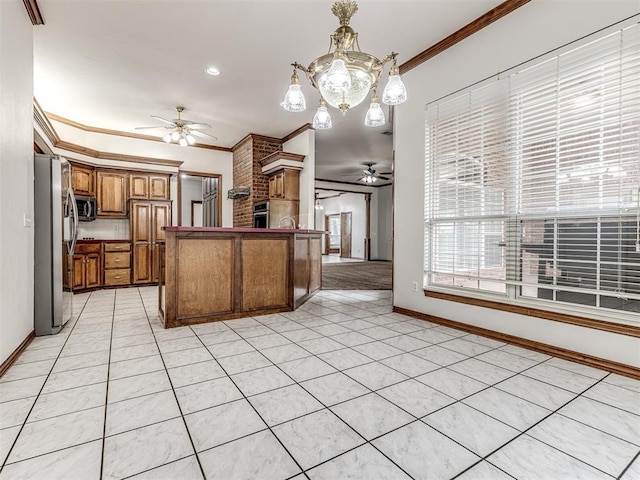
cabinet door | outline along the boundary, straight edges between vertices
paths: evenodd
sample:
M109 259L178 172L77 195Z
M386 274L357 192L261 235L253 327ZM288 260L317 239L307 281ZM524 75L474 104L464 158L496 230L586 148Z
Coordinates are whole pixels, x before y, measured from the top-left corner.
M71 175L72 188L75 194L79 195L94 196L95 194L95 176L93 168L75 164L71 164L71 168L72 176Z
M126 217L127 181L127 173L104 171L96 171L97 185L97 202L98 216L111 217Z
M282 171L272 175L269 179L269 198L279 199L283 198L284 192L284 174Z
M89 288L101 286L100 254L96 253L85 254L85 287Z
M151 258L152 260L151 244L147 242L141 243L134 243L133 250L133 274L132 283L136 284L141 283L148 283L152 282L152 269Z
M151 243L152 239L151 224L151 220L152 210L150 202L132 201L130 215L132 247L132 260L133 266L132 279L132 283L146 283L151 281Z
M149 199L149 176L146 174L129 173L129 198L134 199Z
M299 171L291 169L292 170L283 170L283 198L289 200L299 200L300 194L299 195L300 186L299 175Z
M165 241L165 233L162 227L170 225L171 213L171 204L167 202L166 202L152 204L152 232L153 238L151 246L151 277L153 282L157 282L159 279L158 264L158 257L160 250L157 241Z
M148 198L154 200L168 200L170 197L169 181L169 177L164 175L148 175L149 183L149 194Z
M72 281L72 288L73 290L85 288L85 255L81 254L74 254L72 257L72 266L73 270Z

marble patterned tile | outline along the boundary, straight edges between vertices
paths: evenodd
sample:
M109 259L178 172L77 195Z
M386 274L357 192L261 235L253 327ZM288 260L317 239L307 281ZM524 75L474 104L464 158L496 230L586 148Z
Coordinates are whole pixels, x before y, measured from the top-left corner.
M15 440L20 432L22 427L20 424L16 426L7 428L0 430L0 464L3 464ZM2 474L0 471L0 479L4 480L2 478Z
M275 364L279 364L285 362L311 356L310 353L297 345L292 343L283 345L261 350L262 354Z
M0 475L1 479L24 479L39 480L44 478L43 472L46 472L46 479L84 480L99 479L102 449L102 441L98 440L51 453L42 455L5 466Z
M557 412L558 413L604 432L608 433L640 447L640 416L585 397L578 397Z
M546 364L592 378L600 380L607 376L609 372L603 370L573 362L559 358L554 357L545 362Z
M199 362L207 361L213 359L211 353L204 347L199 347L194 349L175 352L167 354L162 357L167 368L172 368Z
M273 433L277 436L287 449L304 469L308 469L364 443L363 439L332 413L326 409L296 419L272 428Z
M519 435L519 431L462 403L458 402L429 415L421 419L427 424L470 450L481 457L486 456Z
M404 351L397 348L382 342L383 341L377 341L375 342L369 343L353 347L353 349L365 355L374 360L380 360L404 353L402 352Z
M57 373L65 371L105 364L109 363L109 356L110 352L107 350L73 356L58 358L53 367L52 373Z
M629 465L627 469L622 476L620 480L635 480L640 478L640 454L631 465Z
M467 450L432 428L419 421L416 421L377 439L372 442L374 446L382 451L385 455L402 468L416 480L431 479L447 479L452 478L479 460L477 456Z
M183 420L179 418L151 425L106 438L104 442L103 480L113 480L137 474L179 459L193 455L193 449L186 429Z
M151 355L151 356L111 363L109 369L109 380L116 380L128 377L164 370L164 364L160 355Z
M191 336L180 338L163 341L158 341L158 346L160 351L163 355L168 353L175 352L197 348L203 344L198 337L189 330L191 332Z
M194 339L196 336L192 328L186 327L179 327L177 328L164 329L153 333L155 337L159 343L163 343L170 342L176 340L188 338Z
M456 337L443 333L432 328L428 328L430 329L425 329L411 333L410 336L421 340L430 344L438 344L446 342L456 338Z
M382 364L377 362L373 362L346 370L343 372L371 390L375 390L406 380L407 376Z
M322 338L314 339L298 342L298 345L312 353L316 355L323 353L335 350L343 349L344 345L325 337Z
M448 335L455 337L460 337L468 335L467 332L453 328L441 325L437 325L439 326L433 328L432 330L447 334Z
M209 323L205 323L193 325L190 328L197 336L226 331L230 331L230 328L222 322L213 322Z
M42 390L42 393L49 393L92 384L107 382L108 365L104 364L86 368L72 370L56 373L52 373L48 378Z
M173 388L178 388L183 386L226 376L225 372L223 370L215 360L208 361L167 369Z
M293 321L286 321L276 324L270 325L271 330L275 331L275 332L284 334L286 332L298 330L304 327L302 325Z
M312 469L306 472L310 480L362 479L365 480L408 480L411 478L378 451L369 444L365 444L339 456Z
M640 392L638 392L613 385L601 382L591 388L584 393L584 396L626 411L640 415Z
M484 383L491 385L502 381L514 375L514 372L505 369L500 367L483 362L474 358L470 358L467 360L456 363L449 366L448 369L452 370Z
M274 333L270 334L246 339L246 341L250 344L256 349L261 350L284 345L292 343L286 336L281 334Z
M245 398L235 401L189 414L184 416L197 453L222 444L268 428Z
M279 368L283 370L283 371L297 382L302 382L314 378L337 372L336 369L326 363L317 357L312 356L279 364Z
M109 381L108 399L108 403L112 403L154 393L172 389L166 371L161 371L153 372L132 377L128 377L116 380Z
M148 425L179 417L181 414L175 397L172 391L166 391L109 404L107 408L105 435L110 436L139 428Z
M112 339L111 348L120 348L124 347L140 345L150 343L155 343L155 337L149 332L145 333L127 336L115 337Z
M331 410L361 435L368 440L370 440L413 421L415 418L382 397L374 393L372 393L332 406Z
M231 479L238 480L270 479L277 480L290 478L301 470L270 431L262 431L209 450L204 451L199 454L203 469L207 478Z
M106 404L106 382L68 389L46 394L41 394L38 398L28 418L29 422L45 419L74 412L102 406Z
M474 357L477 359L514 372L521 372L538 364L539 362L512 354L499 350L492 350Z
M551 358L551 356L527 349L514 345L508 344L499 348L500 350L520 356L526 358L540 362L543 362Z
M56 359L48 359L45 360L28 363L12 365L4 374L0 379L0 383L4 383L9 381L20 380L49 374Z
M613 385L640 393L640 380L638 380L616 374L609 374L602 382Z
M359 333L366 336L376 340L381 340L401 335L397 331L381 326L375 326L375 327L362 330L359 331Z
M259 352L256 351L218 359L219 362L229 376L230 375L257 369L271 365L273 363Z
M227 326L235 330L252 327L256 327L263 326L253 318L249 317L244 317L246 318L235 319L224 321Z
M336 341L348 347L352 347L363 344L370 343L374 341L373 339L359 332L351 331L347 333L331 336L332 340Z
M456 372L447 368L444 368L416 377L418 381L458 400L474 394L484 389L488 388L488 385Z
M205 334L198 335L200 339L204 345L208 346L220 343L225 343L231 341L235 341L243 339L239 335L232 330L228 329L230 330L216 332Z
M508 345L504 342L500 341L490 338L479 335L473 334L468 335L464 336L464 340L474 342L479 344L484 345L493 349L499 348Z
M428 414L454 402L456 400L424 384L413 379L406 381L378 390L377 393L391 402L407 411L416 417L420 418Z
M247 396L253 395L285 386L295 383L288 376L275 366L270 366L242 373L232 376L233 380L241 391Z
M215 358L220 358L232 356L255 351L255 348L249 343L243 339L235 340L228 342L212 344L207 346L208 349Z
M28 414L36 399L36 396L9 401L7 402L0 403L0 430L19 425L22 425L26 419Z
M174 479L187 480L204 480L196 455L192 455L146 471L127 478L135 480L170 480Z
M492 387L462 400L462 402L519 430L524 431L551 413L551 411L520 398Z
M340 350L336 350L318 355L318 357L339 370L343 370L372 362L370 358L350 348L344 348Z
M387 344L397 348L405 352L409 352L415 350L423 348L429 345L429 344L419 339L409 335L401 335L403 336L394 337L383 340L382 341Z
M319 338L322 338L322 335L314 331L309 328L301 328L301 329L284 332L281 335L289 340L293 342L301 342L307 340L311 340Z
M529 401L550 410L556 410L577 396L575 393L554 386L523 375L517 375L495 385L496 388Z
M28 349L33 350L44 348L61 348L67 340L67 336L54 335L49 335L47 336L42 336L33 338L28 347Z
M57 358L61 351L61 347L51 347L47 348L43 348L30 350L28 349L23 352L16 360L13 365L17 365L35 362L39 362L43 361Z
M440 366L413 354L409 353L405 353L400 355L381 360L379 362L410 377L414 377L441 368Z
M306 381L299 384L325 405L333 405L368 393L371 391L342 373L339 372Z
M438 345L432 345L421 349L413 351L411 353L427 360L441 366L446 366L468 359L466 355L444 348Z
M205 409L242 398L242 394L228 377L224 377L216 379L202 382L175 389L175 393L183 413L186 414Z
M524 375L576 393L581 393L596 383L595 379L563 369L562 369L546 364L540 364L522 373Z
M456 480L513 480L513 478L491 464L485 461L482 461L472 467L456 478Z
M103 429L104 413L104 406L85 410L25 424L9 456L7 463L12 463L48 453L101 438Z
M258 323L258 324L252 327L242 328L236 328L235 332L245 339L261 336L272 334L275 332L268 327L264 325Z
M527 432L528 435L615 477L618 477L639 451L638 447L612 436L561 415L555 414L540 423Z
M312 331L313 330L325 336L330 336L352 332L353 331L348 328L347 328L334 323L316 327L312 327Z
M413 323L405 322L395 322L397 323L387 324L386 328L397 332L401 334L407 334L422 330L426 327L425 326L417 325Z
M155 355L159 353L158 348L155 343L150 343L148 344L139 345L128 347L117 348L111 350L111 362L117 362Z
M270 427L293 419L324 408L324 406L297 384L288 386L253 396L248 399L258 412L263 419Z
M590 466L554 448L536 440L527 435L522 435L487 458L489 462L515 478L525 478L533 480L566 479L578 480L611 478Z
M492 348L478 343L467 341L463 338L456 338L454 339L440 343L439 346L469 356L474 356L482 354L492 350Z

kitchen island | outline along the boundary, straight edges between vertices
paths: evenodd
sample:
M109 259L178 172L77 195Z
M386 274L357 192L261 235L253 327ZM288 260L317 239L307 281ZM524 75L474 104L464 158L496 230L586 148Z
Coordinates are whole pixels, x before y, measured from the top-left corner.
M165 328L294 310L311 297L321 286L321 245L323 231L287 229L181 227L164 227L165 234L164 255L160 253L159 312Z

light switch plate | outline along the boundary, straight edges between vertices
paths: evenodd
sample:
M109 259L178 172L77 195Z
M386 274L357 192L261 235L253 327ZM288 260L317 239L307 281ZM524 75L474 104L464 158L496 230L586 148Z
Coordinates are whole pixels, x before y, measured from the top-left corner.
M31 228L32 226L32 219L30 215L26 213L25 213L23 217L23 226L27 228Z

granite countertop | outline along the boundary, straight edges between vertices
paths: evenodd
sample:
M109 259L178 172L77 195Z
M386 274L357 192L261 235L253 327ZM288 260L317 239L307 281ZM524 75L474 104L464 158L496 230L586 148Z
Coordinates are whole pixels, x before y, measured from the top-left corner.
M320 230L298 229L274 228L252 228L246 227L242 228L224 227L198 227L164 226L163 230L171 232L218 232L241 233L288 233L307 234L311 233L316 234L324 234L328 232Z

